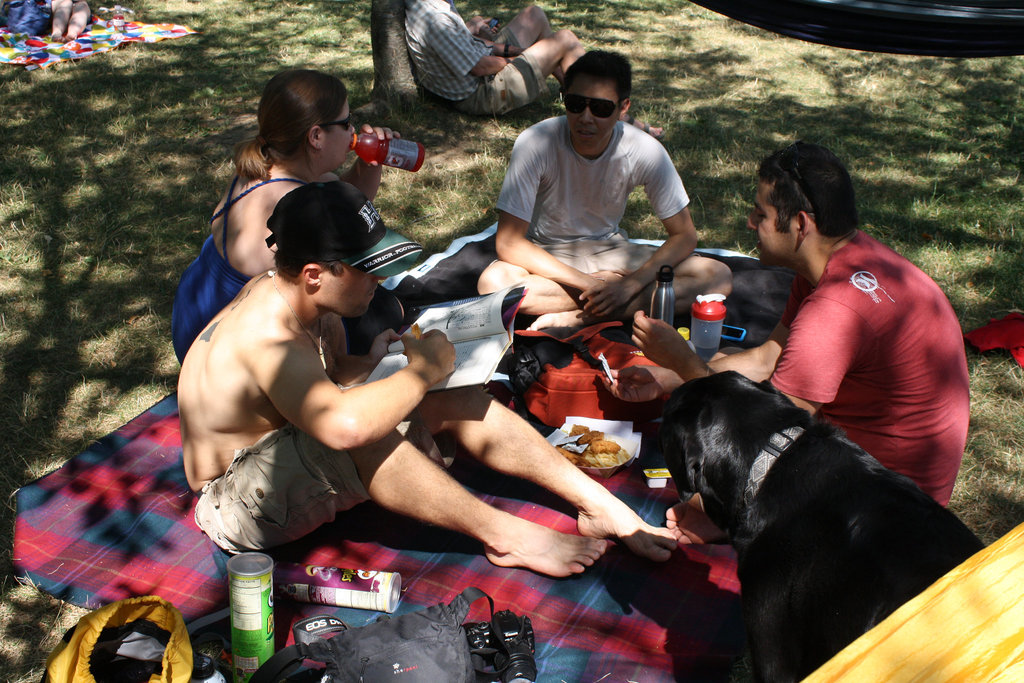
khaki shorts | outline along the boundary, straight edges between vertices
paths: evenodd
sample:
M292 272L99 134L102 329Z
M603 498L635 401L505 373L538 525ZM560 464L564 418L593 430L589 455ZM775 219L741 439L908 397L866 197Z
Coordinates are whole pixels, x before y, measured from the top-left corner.
M350 508L370 498L349 453L331 449L289 424L264 435L255 445L236 451L232 462L225 474L205 485L196 506L195 522L219 547L234 553L268 548L299 539L335 518L336 513ZM455 441L443 432L435 443L418 412L414 412L395 429L415 446L434 460L450 465L455 452Z
M205 485L196 507L195 521L219 547L235 553L272 547L303 537L325 523L333 520L337 511L344 510L370 498L360 479L354 463L347 452L332 450L289 424L263 436L255 445L236 451L233 461L224 475Z
M500 115L512 110L526 105L538 99L541 92L548 93L546 77L534 55L522 54L515 58L501 71L496 74L486 77L468 98L454 103L454 107L461 112L473 115ZM512 33L503 29L494 41L519 46Z
M606 240L583 240L557 244L537 245L562 262L584 273L593 273L599 271L618 271L628 273L636 271L648 261L657 248L652 245L636 244L622 237L616 237Z

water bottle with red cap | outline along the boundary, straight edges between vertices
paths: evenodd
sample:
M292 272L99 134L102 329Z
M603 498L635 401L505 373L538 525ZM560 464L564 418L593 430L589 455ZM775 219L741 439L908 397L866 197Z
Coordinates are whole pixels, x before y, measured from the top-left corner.
M691 316L690 339L699 357L706 362L718 352L726 310L724 303L726 295L718 293L704 295L698 295L691 307Z

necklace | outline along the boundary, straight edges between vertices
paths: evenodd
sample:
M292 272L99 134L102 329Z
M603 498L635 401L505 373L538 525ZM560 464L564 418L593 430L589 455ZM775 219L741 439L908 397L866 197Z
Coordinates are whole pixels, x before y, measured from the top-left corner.
M306 333L317 349L322 365L326 371L326 362L322 344L322 327L318 323L318 327L321 331L319 339L315 338L302 322L288 300L278 288L276 282L276 271L270 271L270 276L275 290L285 303L302 330Z

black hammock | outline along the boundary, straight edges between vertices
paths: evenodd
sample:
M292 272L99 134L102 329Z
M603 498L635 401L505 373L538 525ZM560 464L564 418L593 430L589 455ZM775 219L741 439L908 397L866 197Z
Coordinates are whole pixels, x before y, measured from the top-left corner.
M969 57L1024 54L1024 0L977 0L961 2L934 0L691 0L697 4L732 18L777 33L811 42L866 51L921 55Z

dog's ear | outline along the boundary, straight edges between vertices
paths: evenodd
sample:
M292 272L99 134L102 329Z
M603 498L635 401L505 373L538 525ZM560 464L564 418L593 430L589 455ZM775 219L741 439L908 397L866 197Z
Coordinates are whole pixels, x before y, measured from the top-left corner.
M698 449L688 429L688 425L677 418L678 411L671 411L665 410L660 433L661 451L665 458L666 464L681 495L690 494L697 492L696 479L691 471L692 463L696 462L696 469L700 471L702 458L698 457Z
M709 483L706 476L707 452L699 439L691 436L685 442L682 454L685 476L685 482L675 482L681 493L705 493L709 488Z
M693 453L687 453L685 461L686 465L687 479L689 483L689 487L692 492L699 493L706 489L707 483L704 477L704 454L703 449L694 447L690 449Z
M704 494L710 490L714 483L709 480L709 475L713 476L710 470L714 468L717 444L707 438L716 432L715 405L719 399L712 398L702 403L697 413L687 442L686 463L686 470L692 491Z

